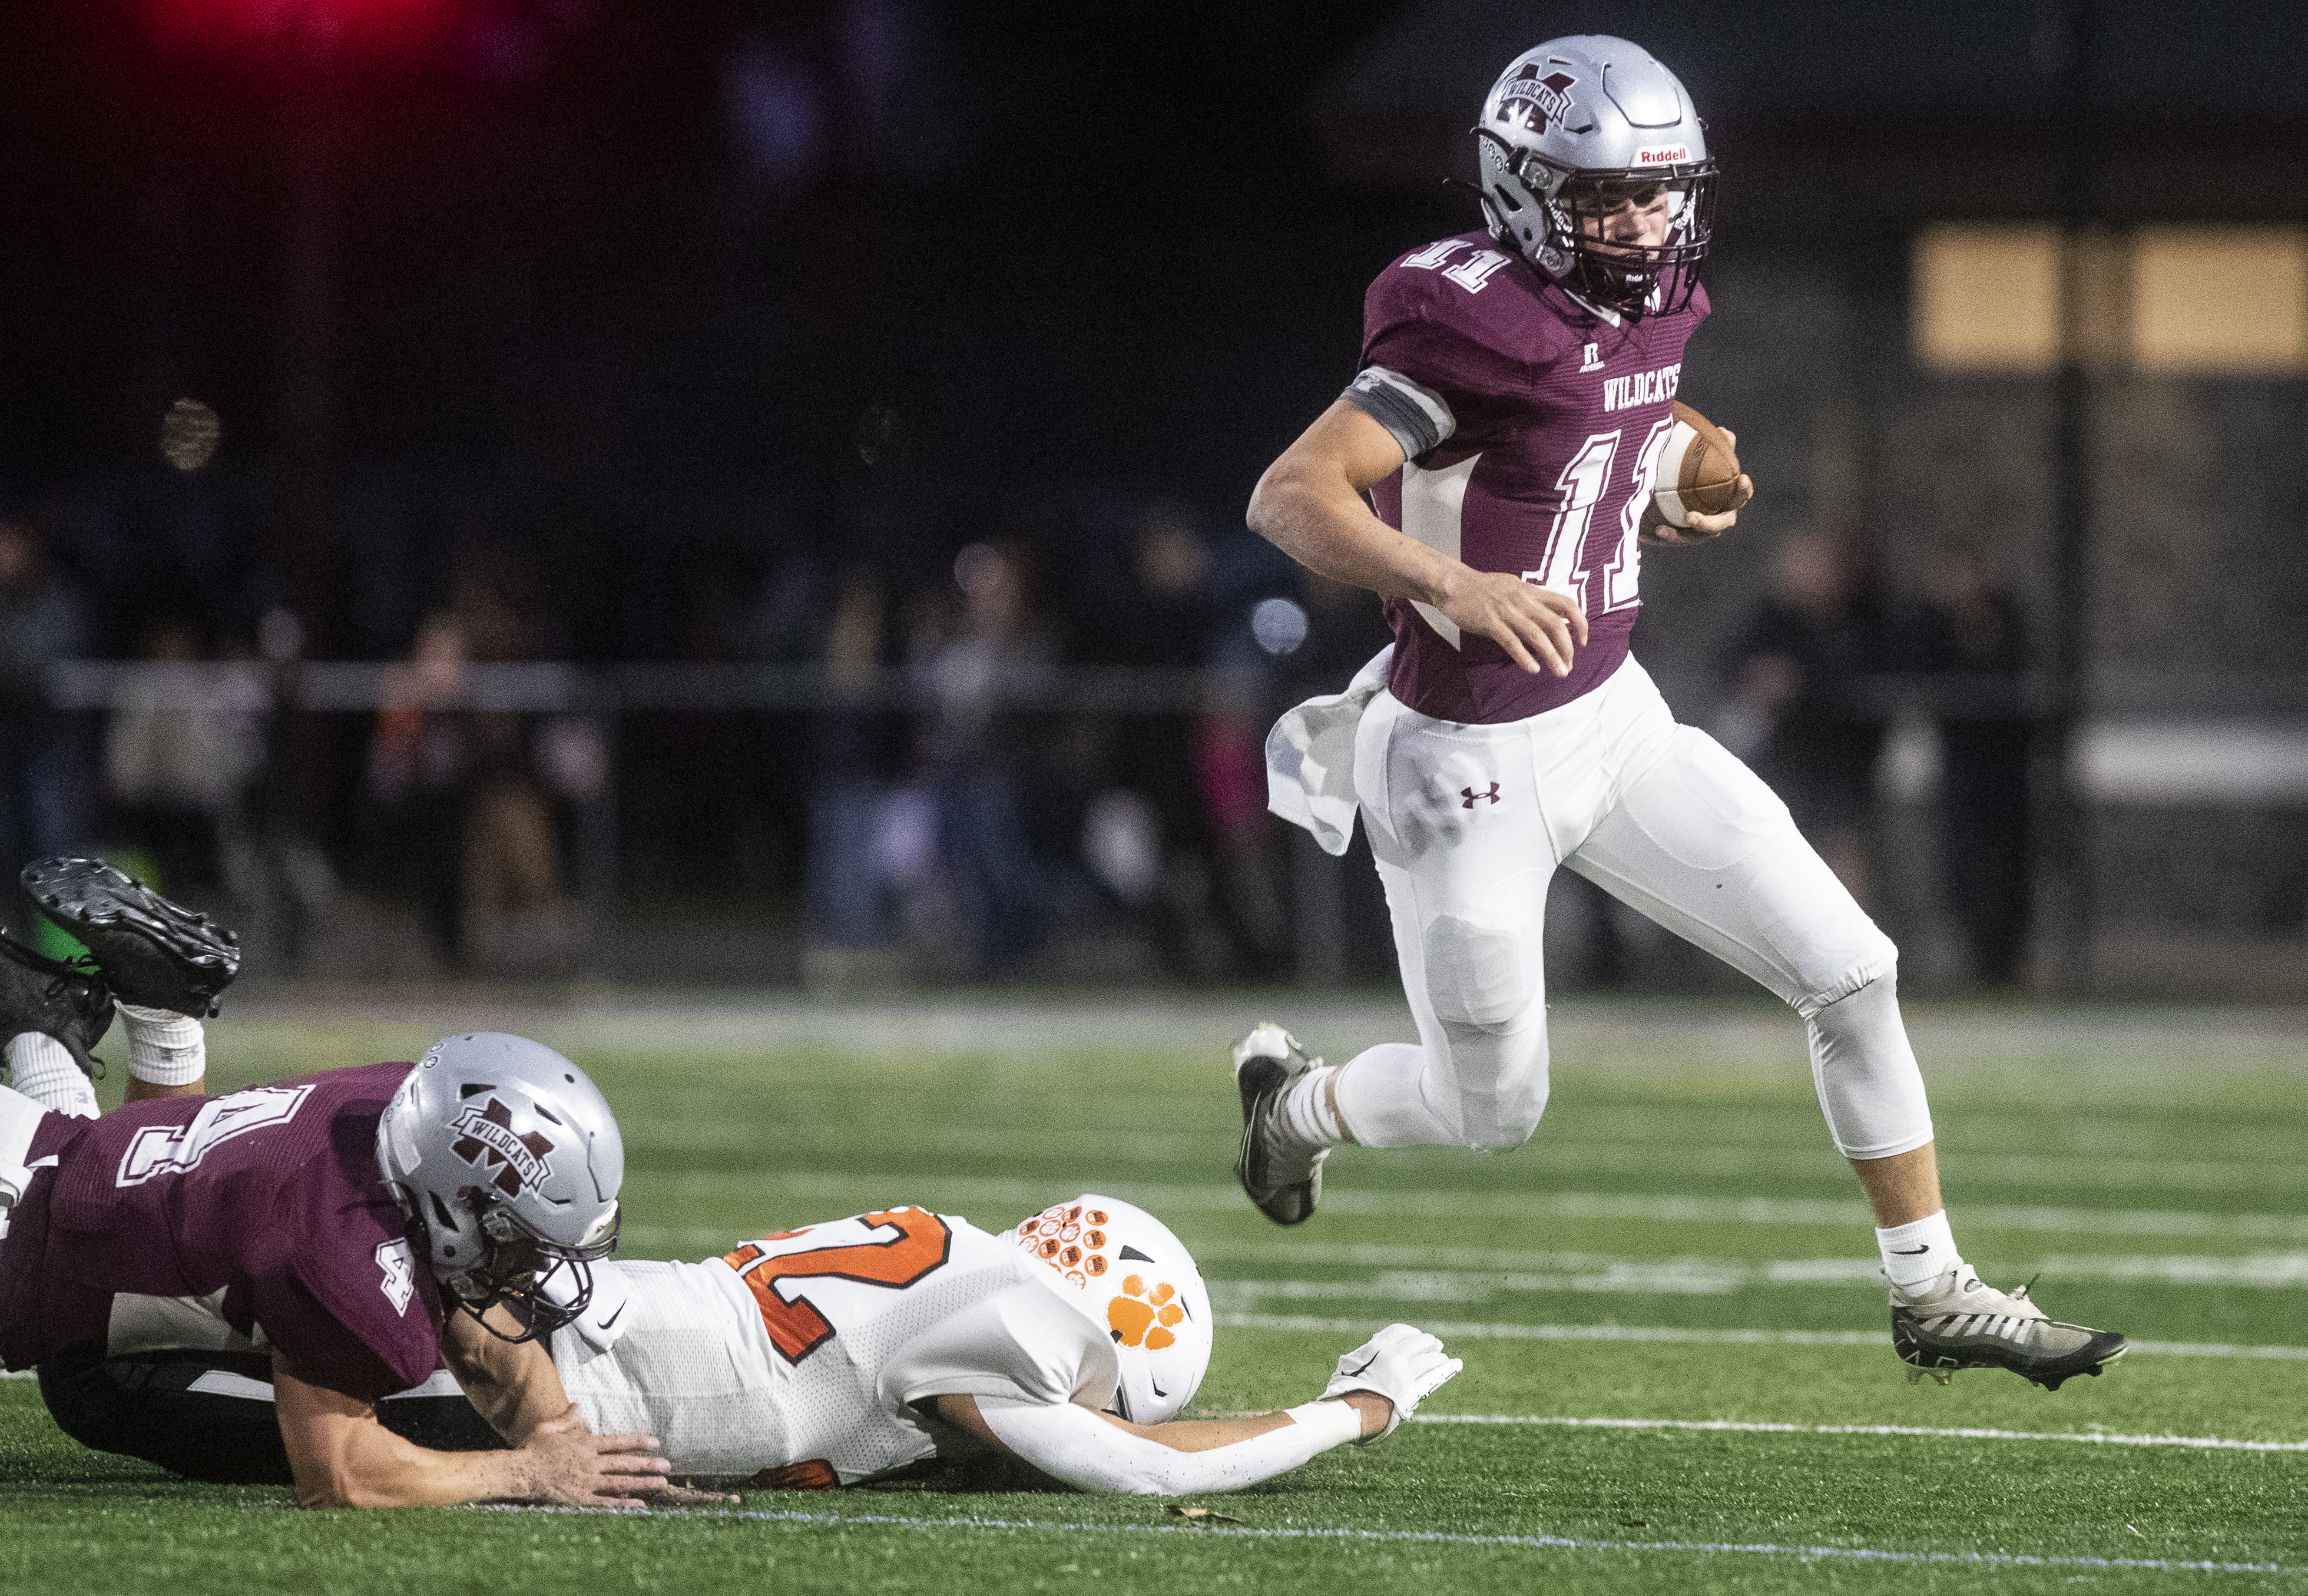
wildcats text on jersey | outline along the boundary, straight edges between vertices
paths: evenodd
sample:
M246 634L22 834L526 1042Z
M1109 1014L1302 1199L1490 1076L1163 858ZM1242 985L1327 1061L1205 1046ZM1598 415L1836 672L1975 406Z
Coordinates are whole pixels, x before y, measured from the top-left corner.
M1623 377L1606 378L1604 386L1604 408L1606 412L1643 405L1666 401L1674 399L1678 389L1681 362Z

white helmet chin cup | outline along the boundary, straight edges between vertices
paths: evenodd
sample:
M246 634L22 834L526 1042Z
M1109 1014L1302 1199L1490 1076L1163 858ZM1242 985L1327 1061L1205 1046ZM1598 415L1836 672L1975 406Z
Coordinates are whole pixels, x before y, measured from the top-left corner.
M1132 1423L1158 1424L1172 1418L1192 1400L1208 1370L1215 1329L1206 1287L1187 1249L1158 1220L1131 1203L1087 1193L1027 1219L1012 1233L1020 1246L1048 1268L1035 1276L1107 1332L1115 1348L1120 1369L1115 1411Z
M1574 36L1547 41L1511 61L1486 97L1477 133L1484 219L1494 237L1573 289L1609 299L1621 309L1674 308L1689 300L1709 241L1715 171L1701 122L1677 77L1640 47L1611 36ZM1598 249L1598 237L1579 225L1580 199L1600 185L1655 183L1669 191L1666 242L1636 251Z
M477 1032L447 1037L430 1048L397 1090L380 1121L376 1149L385 1180L426 1236L434 1275L462 1301L481 1305L509 1296L527 1297L515 1278L521 1260L547 1272L562 1264L584 1265L614 1249L618 1223L617 1195L624 1176L622 1141L612 1113L597 1088L573 1062L541 1044L505 1033Z

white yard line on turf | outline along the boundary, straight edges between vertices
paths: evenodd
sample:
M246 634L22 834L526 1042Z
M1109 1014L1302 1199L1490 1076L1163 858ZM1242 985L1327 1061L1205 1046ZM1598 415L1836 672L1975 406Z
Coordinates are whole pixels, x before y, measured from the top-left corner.
M1908 1564L2294 1575L2308 1574L2308 1567L2260 1563L2002 1552L1910 1551L1849 1546L1798 1546L1762 1543L1621 1540L1564 1536L1183 1524L1121 1524L1050 1521L1017 1521L979 1517L917 1517L891 1514L844 1514L796 1511L743 1510L709 1514L693 1510L667 1510L649 1516L696 1516L834 1527L855 1524L902 1529L1000 1531L1092 1535L1153 1535L1245 1540L1446 1545L1484 1549L1759 1556ZM573 1514L584 1509L494 1505L487 1510Z
M1803 1200L1600 1194L1348 1189L1325 1193L1325 1212L1368 1217L1461 1221L1471 1204L1493 1219L1644 1221L1683 1224L1827 1225L1864 1228L1873 1225L1866 1205L1856 1200ZM2308 1244L2308 1215L2135 1210L2102 1211L2035 1205L1964 1205L1952 1214L1968 1234L1994 1229L2076 1235L2149 1235ZM1023 1214L1074 1193L1062 1181L791 1169L759 1178L761 1186L807 1198L926 1201L948 1212L972 1204ZM1235 1186L1158 1184L1124 1180L1100 1188L1158 1212L1242 1211L1244 1202ZM657 1234L636 1226L627 1235Z
M1484 1302L1503 1294L1564 1292L1678 1295L1724 1294L1748 1290L1861 1283L1880 1291L1883 1279L1876 1258L1839 1257L1753 1262L1692 1257L1656 1260L1522 1253L1461 1267L1383 1269L1357 1280L1309 1281L1257 1277L1209 1280L1208 1283L1221 1306L1247 1306L1255 1298ZM2045 1277L2057 1281L2114 1281L2278 1290L2308 1287L2308 1251L2234 1256L2058 1256L1997 1265L2013 1273ZM1351 1252L1415 1255L1417 1248L1348 1248Z
M2277 1453L2308 1453L2308 1441L2261 1441L2211 1436L2130 1435L2099 1432L2025 1432L1978 1428L1933 1428L1884 1425L1808 1425L1790 1423L1652 1419L1418 1413L1411 1420L1418 1424L1587 1428L1618 1429L1658 1429L1832 1436L1870 1436L2031 1442L2056 1442L2131 1446L2156 1446Z
M1761 1344L1852 1346L1889 1345L1889 1332L1719 1329L1716 1330L1662 1326L1580 1325L1421 1321L1421 1327L1443 1339L1578 1341L1752 1345ZM2164 1356L2308 1361L2308 1347L2148 1342L2131 1342L2130 1350ZM1356 1334L1367 1334L1384 1322L1377 1319L1219 1313L1216 1322L1223 1327Z

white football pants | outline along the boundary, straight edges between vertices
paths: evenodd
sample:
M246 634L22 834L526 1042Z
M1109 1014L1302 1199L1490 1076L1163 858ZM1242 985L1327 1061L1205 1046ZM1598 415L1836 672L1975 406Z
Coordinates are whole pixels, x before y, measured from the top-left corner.
M1355 786L1391 908L1404 987L1419 1027L1419 1044L1385 1044L1359 1054L1337 1076L1337 1107L1351 1134L1365 1145L1451 1144L1494 1149L1518 1145L1536 1129L1548 1095L1548 1050L1541 954L1546 893L1560 864L1766 986L1807 1021L1816 1090L1838 1148L1848 1158L1878 1159L1918 1148L1933 1137L1922 1080L1896 1007L1894 947L1796 830L1786 807L1756 775L1701 730L1677 724L1648 674L1632 658L1602 686L1569 704L1517 722L1486 725L1434 720L1381 692L1357 725Z

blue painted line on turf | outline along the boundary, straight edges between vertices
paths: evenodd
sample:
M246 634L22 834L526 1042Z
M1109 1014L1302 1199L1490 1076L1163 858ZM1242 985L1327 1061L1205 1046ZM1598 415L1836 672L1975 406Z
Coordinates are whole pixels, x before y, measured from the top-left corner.
M904 1529L1001 1531L1098 1535L1132 1534L1261 1540L1432 1544L1519 1549L1760 1556L1906 1564L2288 1575L2308 1574L2308 1566L2180 1559L2103 1557L2077 1555L1953 1551L1906 1551L1885 1549L1727 1542L1637 1541L1537 1534L1494 1535L1436 1531L1202 1525L1099 1524L1055 1521L1018 1521L977 1517L932 1518L887 1514L841 1514L796 1511L742 1510L710 1514L678 1510L650 1516L699 1516L825 1526L860 1524ZM576 1513L582 1509L512 1507L506 1510Z
M1716 1330L1657 1326L1535 1324L1507 1323L1419 1321L1419 1327L1444 1339L1644 1342L1736 1345L1889 1346L1889 1332L1725 1329ZM2308 1347L2148 1342L2131 1342L2127 1351L2157 1356L2308 1361ZM1385 1324L1383 1320L1223 1313L1214 1316L1219 1327L1340 1333L1366 1334Z
M1858 1436L2063 1443L2276 1453L2308 1453L2308 1441L2270 1441L2209 1436L2136 1435L2105 1432L2021 1432L1984 1428L1935 1428L1887 1425L1811 1425L1779 1422L1623 1418L1418 1413L1409 1420L1417 1424L1548 1427L1832 1436Z

